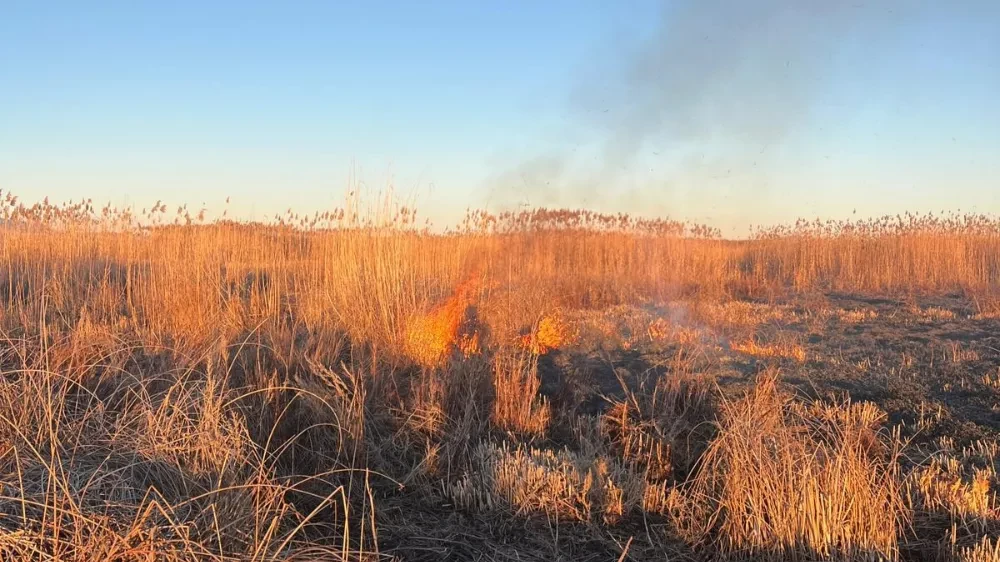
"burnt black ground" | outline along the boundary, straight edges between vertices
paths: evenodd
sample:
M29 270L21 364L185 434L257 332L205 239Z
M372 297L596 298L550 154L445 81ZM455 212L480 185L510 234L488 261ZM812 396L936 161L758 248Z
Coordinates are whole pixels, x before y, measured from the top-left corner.
M779 306L785 317L738 327L704 321L695 312L684 316L683 325L704 334L697 343L659 340L631 332L628 345L591 339L539 357L540 392L558 413L545 439L534 439L533 446L557 448L574 446L566 420L576 416L598 416L616 401L652 388L658 378L694 374L711 378L717 401L739 397L761 373L777 370L786 388L804 399L869 401L888 413L887 427L896 427L909 444L908 453L917 460L933 452L942 437L952 438L956 447L1000 437L1000 382L990 385L984 376L1000 381L1000 319L978 316L974 304L961 297L873 297L861 295L831 294L788 298L779 302L754 304L762 310ZM382 546L386 552L407 560L617 560L628 540L633 540L625 560L700 559L705 556L679 539L666 520L641 515L628 518L612 527L552 521L539 516L514 516L502 513L471 514L458 511L431 496L418 493L381 499ZM764 344L787 341L803 346L807 358L758 357L732 349L731 343L749 338ZM837 311L866 311L863 319L847 319ZM905 559L924 559L922 552L903 553ZM640 309L648 316L651 307Z

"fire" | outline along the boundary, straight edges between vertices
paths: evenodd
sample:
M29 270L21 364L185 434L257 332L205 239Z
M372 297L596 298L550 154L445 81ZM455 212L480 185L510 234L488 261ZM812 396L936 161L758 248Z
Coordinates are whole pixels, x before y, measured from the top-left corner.
M476 316L476 303L481 284L479 275L471 275L458 285L450 296L426 314L413 317L407 327L405 337L406 350L409 356L425 367L441 367L453 354L467 357L480 353L483 348L483 327ZM520 337L520 344L529 349L532 353L540 355L573 343L577 338L577 333L560 311L556 310L542 317L532 331Z
M472 275L458 285L450 297L425 315L415 317L408 326L406 336L407 352L420 364L428 367L441 366L453 352L457 351L463 355L468 356L478 353L481 347L475 311L476 294L479 287L479 276Z
M670 324L665 318L657 318L649 324L647 331L649 338L653 341L659 341L666 340L672 332Z
M557 310L542 317L537 326L531 333L522 336L522 344L529 348L533 353L541 355L555 349L571 344L577 339L577 335L560 311Z
M762 344L752 339L743 342L736 342L731 344L731 349L740 352L756 357L775 358L788 358L793 359L801 363L806 360L806 352L802 346L795 344L782 343Z
M672 325L666 318L659 317L651 321L647 329L647 334L650 340L654 342L664 342L671 341L681 345L696 345L707 340L714 342L715 338L703 330L697 328L691 327Z

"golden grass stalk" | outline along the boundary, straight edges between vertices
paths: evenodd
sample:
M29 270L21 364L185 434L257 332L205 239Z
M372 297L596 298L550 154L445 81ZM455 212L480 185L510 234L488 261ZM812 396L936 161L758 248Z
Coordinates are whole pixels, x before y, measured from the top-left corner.
M692 486L693 497L700 502L705 518L693 521L696 532L726 556L783 559L794 557L853 560L860 559L897 559L900 536L910 517L903 500L901 479L892 453L873 446L869 414L819 420L799 415L789 407L789 400L779 391L773 375L763 379L743 400L724 403L719 434L706 451Z
M513 348L505 348L495 355L493 363L493 373L494 399L491 419L495 426L501 429L529 435L541 435L546 431L552 416L551 407L539 393L541 382L538 372L537 356L524 350Z

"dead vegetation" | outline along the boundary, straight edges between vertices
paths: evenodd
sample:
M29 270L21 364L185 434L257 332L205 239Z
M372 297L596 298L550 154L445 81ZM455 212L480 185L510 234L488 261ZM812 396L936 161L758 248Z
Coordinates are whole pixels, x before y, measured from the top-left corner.
M205 223L182 207L172 221L160 202L142 216L89 203L25 206L8 194L0 215L0 560L167 561L421 560L872 559L998 560L998 351L990 337L1000 276L1000 223L988 217L901 216L860 223L806 223L759 232L749 241L726 241L706 227L583 212L542 210L513 214L472 213L460 228L438 235L418 227L414 211L387 200L369 208L352 199L344 209L310 217L282 215L269 224ZM918 300L954 294L967 308ZM844 293L873 299L848 306L835 302ZM959 323L953 334L932 332Z
M868 404L814 404L804 407L793 403L777 389L774 375L765 375L745 398L722 406L719 433L702 458L700 472L691 483L693 497L705 504L692 519L701 540L715 543L723 556L786 559L805 555L825 559L897 559L900 537L910 517L901 493L902 484L896 461L900 445L891 435L881 439L876 433L884 416Z

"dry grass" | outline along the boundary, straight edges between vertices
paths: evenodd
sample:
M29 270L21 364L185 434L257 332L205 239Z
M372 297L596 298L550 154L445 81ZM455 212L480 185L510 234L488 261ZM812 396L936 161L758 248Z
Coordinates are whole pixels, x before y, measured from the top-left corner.
M978 517L994 517L997 513L997 509L990 485L995 476L991 468L977 469L967 481L963 481L962 468L956 459L951 458L945 460L935 459L930 466L915 473L915 487L924 508L928 510L942 510L957 518Z
M984 536L979 543L972 547L963 547L958 554L957 559L961 562L995 562L1000 560L1000 541Z
M539 210L516 214L473 213L459 229L436 235L418 227L415 213L387 198L367 207L354 198L341 210L305 218L288 213L267 224L203 223L182 207L172 219L161 203L142 215L89 203L24 206L8 194L0 214L0 560L236 561L359 560L384 556L383 542L406 531L393 512L424 509L440 496L473 513L577 523L616 545L616 532L645 535L651 553L668 550L667 525L700 554L721 559L746 557L899 558L908 523L963 526L948 551L966 560L996 559L996 544L979 536L996 528L995 465L970 467L942 456L903 473L898 438L880 428L882 413L860 404L798 404L767 378L741 400L722 399L693 365L712 365L704 350L736 336L730 349L764 359L807 359L801 344L763 339L770 325L800 321L810 313L763 301L787 294L838 291L873 293L962 292L979 303L977 317L990 318L1000 277L1000 223L985 217L904 217L859 223L808 224L759 232L749 241L726 241L705 227L583 212ZM690 363L680 351L667 376L638 386L621 378L622 392L599 415L582 414L566 380L555 398L541 397L544 365L571 354L593 332L615 337L618 350L649 342L702 357ZM878 315L867 309L828 313L843 322L864 323ZM928 323L954 320L947 310L927 308L915 314ZM971 348L952 348L952 362L977 360Z
M996 372L986 373L981 379L983 384L991 388L996 390L1000 390L1000 368Z
M692 485L694 496L706 514L695 529L707 541L714 541L727 556L781 559L796 557L832 559L895 559L898 555L898 540L910 516L901 496L902 483L892 451L883 449L872 425L880 420L868 409L849 406L820 407L818 411L791 407L791 402L777 390L774 376L767 377L741 401L724 404L719 435L710 445Z
M850 310L836 309L832 310L828 309L824 309L820 311L820 317L832 317L837 319L838 321L850 324L854 324L873 321L878 318L878 312L869 308L861 308L859 309Z
M493 378L495 395L491 420L498 428L530 435L540 435L544 433L551 419L551 408L538 394L540 383L537 367L537 356L524 350L516 349L504 349L495 355L493 366L494 374Z
M906 483L908 501L918 516L915 522L916 532L925 539L934 538L950 551L959 553L959 560L971 556L986 556L991 550L991 543L977 543L981 537L995 536L1000 530L1000 508L996 496L997 469L1000 465L1000 448L996 441L978 441L967 447L956 450L949 439L943 438L937 452L908 475Z
M627 513L642 506L647 489L642 479L607 459L580 455L567 451L554 451L520 447L514 449L489 443L483 443L474 450L470 471L462 478L446 487L445 494L461 508L483 511L506 508L518 514L539 513L558 520L587 522L598 516L605 521L615 521Z
M729 345L735 351L756 357L769 358L786 358L801 362L806 361L806 353L804 348L800 345L792 343L779 342L771 343L759 343L752 339L741 342L734 342Z

